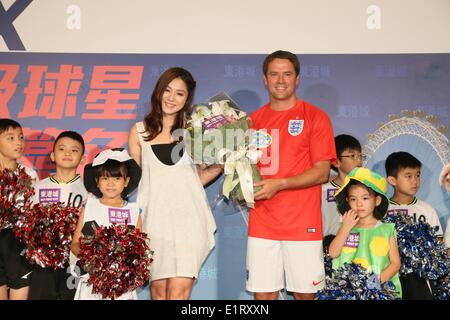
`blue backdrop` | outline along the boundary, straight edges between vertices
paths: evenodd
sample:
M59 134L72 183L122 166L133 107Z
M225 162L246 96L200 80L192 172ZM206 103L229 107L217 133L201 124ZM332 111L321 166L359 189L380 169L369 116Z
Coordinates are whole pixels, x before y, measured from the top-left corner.
M262 63L265 55L192 54L188 55L160 54L80 54L0 53L0 117L11 117L19 121L25 129L27 144L24 161L38 169L42 179L53 170L48 155L55 135L62 130L75 130L82 133L88 145L89 159L106 146L113 147L126 146L128 130L149 111L149 99L155 83L162 71L172 66L181 66L191 71L197 81L196 102L204 102L220 91L225 91L247 112L252 112L268 100L262 80ZM301 81L298 90L299 96L325 110L333 122L335 134L347 133L356 137L364 144L368 134L376 130L380 122L387 122L389 114L398 114L405 109L414 110L419 109L438 117L439 124L450 125L450 54L324 55L300 55L301 67ZM252 298L245 291L246 226L239 212L223 204L216 206L215 202L220 186L220 180L206 189L217 222L216 245L202 269L192 295L192 299L241 299ZM445 229L450 204L448 195L438 188L436 180L429 179L430 183L424 184L419 194L437 208L442 224ZM417 154L422 162L428 163L423 173L425 177L440 171L441 164L431 161L433 150ZM148 298L148 291L142 291L139 297ZM395 146L412 143L406 139ZM378 165L380 173L384 174L382 167ZM438 192L441 197L433 197Z

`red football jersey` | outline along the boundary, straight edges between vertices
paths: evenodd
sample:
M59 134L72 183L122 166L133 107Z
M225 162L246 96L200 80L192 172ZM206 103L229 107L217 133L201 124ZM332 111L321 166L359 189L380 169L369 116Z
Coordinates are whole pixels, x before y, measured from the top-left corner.
M327 114L318 108L302 100L298 100L295 106L287 110L279 111L272 110L268 105L263 106L251 115L253 129L257 130L257 144L264 154L258 166L263 179L284 178L295 176L309 169L317 162L327 160L334 162L336 157L333 129ZM321 196L321 183L309 188L285 190L278 192L271 200L260 200L255 202L255 208L250 210L249 227L248 235L254 237L278 240L310 241L322 239Z

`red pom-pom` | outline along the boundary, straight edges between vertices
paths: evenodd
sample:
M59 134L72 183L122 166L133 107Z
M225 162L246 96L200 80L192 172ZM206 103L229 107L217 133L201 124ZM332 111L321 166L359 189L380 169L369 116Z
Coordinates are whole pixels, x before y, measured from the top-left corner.
M32 197L34 193L34 190L32 186L32 179L25 171L25 167L17 170L12 170L6 169L0 172L0 230L12 228L21 214L25 210L31 205Z
M114 299L141 286L148 280L150 275L149 268L152 259L151 257L152 253L149 247L147 235L138 229L131 229L126 225L113 225L109 227L99 227L96 231L96 235L91 239L82 239L81 244L81 251L78 256L80 260L80 265L85 271L89 273L88 284L92 285L92 293L102 295L103 299L109 298Z
M48 267L55 269L61 269L66 267L69 261L71 243L73 234L76 228L79 215L79 209L72 207L67 207L61 203L53 204L36 204L27 210L19 217L13 230L17 238L25 244L24 256L32 264L37 264L43 268Z

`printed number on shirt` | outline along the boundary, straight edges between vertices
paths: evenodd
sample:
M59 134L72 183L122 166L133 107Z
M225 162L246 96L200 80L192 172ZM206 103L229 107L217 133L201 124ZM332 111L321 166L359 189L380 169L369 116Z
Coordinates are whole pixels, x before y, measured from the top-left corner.
M74 196L73 196L73 192L72 192L69 194L67 206L75 207L76 208L80 208L82 204L83 198L82 200L82 195L78 194ZM71 198L73 197L73 199Z
M419 220L421 222L427 223L426 218L424 215L419 215L418 221ZM417 213L415 213L413 214L414 222L417 222Z

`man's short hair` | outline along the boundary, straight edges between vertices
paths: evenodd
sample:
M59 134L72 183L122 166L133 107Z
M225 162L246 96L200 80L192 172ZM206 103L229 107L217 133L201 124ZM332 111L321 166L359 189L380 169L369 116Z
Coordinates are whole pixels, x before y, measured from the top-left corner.
M286 59L290 61L293 65L297 76L300 74L300 65L298 57L294 54L288 51L278 50L268 55L265 59L263 63L263 74L266 75L268 70L268 66L270 62L271 62L275 59Z

